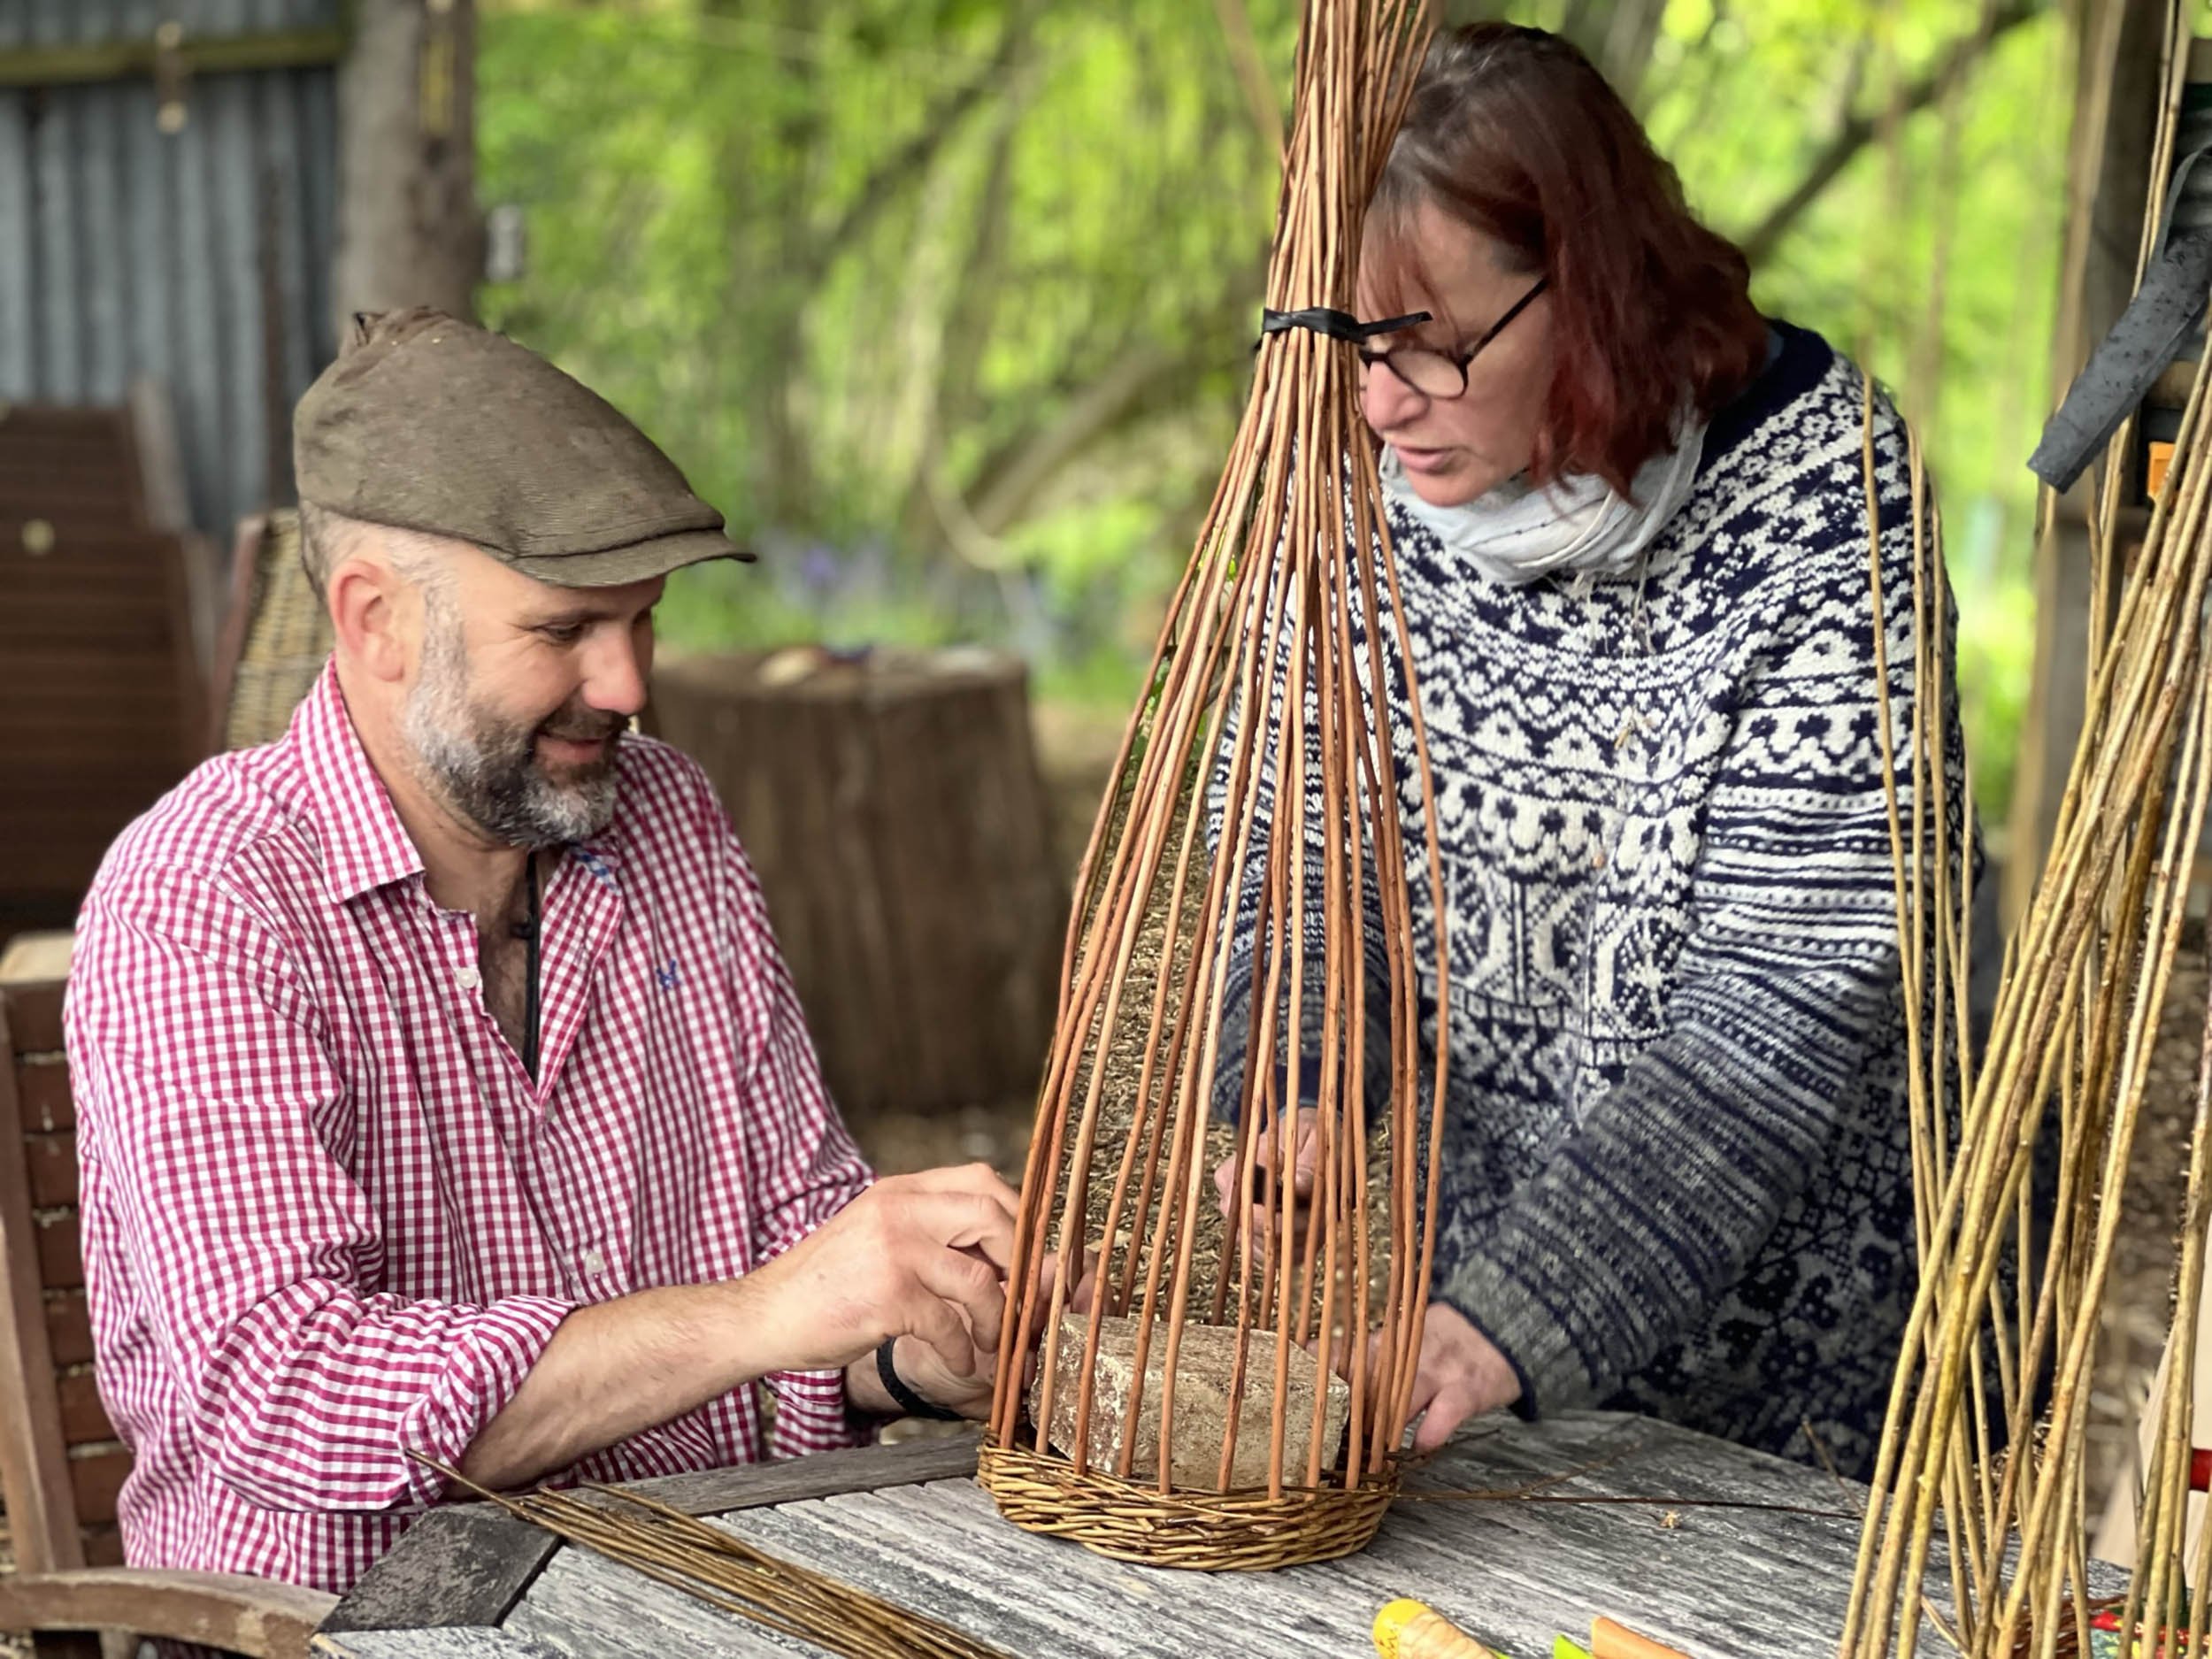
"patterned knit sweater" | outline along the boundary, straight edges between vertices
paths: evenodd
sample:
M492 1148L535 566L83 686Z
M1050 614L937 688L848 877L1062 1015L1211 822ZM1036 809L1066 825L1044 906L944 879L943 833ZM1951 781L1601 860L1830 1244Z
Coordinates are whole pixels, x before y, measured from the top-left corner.
M1846 1470L1869 1470L1914 1277L1910 1171L1890 841L1878 728L1859 372L1814 334L1782 326L1763 375L1709 425L1695 489L1658 536L1640 576L1503 586L1454 564L1435 537L1402 511L1392 514L1404 605L1437 782L1449 950L1448 1119L1436 1294L1464 1313L1514 1363L1528 1412L1596 1404L1646 1411L1766 1449L1806 1457L1805 1421ZM1903 426L1878 397L1876 427L1893 725L1901 753L1911 715L1910 522ZM1420 803L1400 675L1391 675L1425 1056L1433 1051L1439 997ZM1225 1042L1249 1029L1250 927L1234 942ZM1962 798L1955 715L1946 712L1954 803Z

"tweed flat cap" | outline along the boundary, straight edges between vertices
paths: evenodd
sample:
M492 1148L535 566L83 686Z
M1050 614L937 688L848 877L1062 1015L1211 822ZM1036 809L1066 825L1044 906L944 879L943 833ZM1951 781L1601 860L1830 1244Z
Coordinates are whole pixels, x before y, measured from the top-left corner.
M721 515L693 493L678 467L619 411L542 357L510 340L436 311L419 309L357 315L342 353L301 398L295 415L295 472L301 499L351 518L466 541L536 580L565 587L605 587L644 580L704 559L753 557L726 538Z

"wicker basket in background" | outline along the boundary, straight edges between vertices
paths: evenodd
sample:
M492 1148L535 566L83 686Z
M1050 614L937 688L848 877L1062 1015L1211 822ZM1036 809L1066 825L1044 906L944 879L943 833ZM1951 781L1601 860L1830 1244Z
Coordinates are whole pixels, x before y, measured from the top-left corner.
M296 510L280 509L242 523L234 559L231 610L220 658L228 669L217 686L217 749L232 749L273 741L283 734L294 710L318 677L333 647L332 629L324 605L310 584L299 559L299 519Z

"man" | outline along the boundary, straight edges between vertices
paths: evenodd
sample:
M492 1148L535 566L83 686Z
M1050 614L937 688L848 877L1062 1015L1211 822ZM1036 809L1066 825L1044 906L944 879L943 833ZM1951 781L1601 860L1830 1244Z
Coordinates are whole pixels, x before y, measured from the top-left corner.
M131 1563L248 1573L342 1591L449 1486L437 1464L496 1489L564 1474L620 1480L864 1440L870 1413L986 1409L1011 1240L1013 1194L980 1167L872 1182L826 1096L751 873L704 775L682 755L625 731L645 700L655 606L670 570L739 553L672 464L617 411L529 351L439 313L368 317L299 406L295 440L307 563L335 628L334 658L280 742L210 760L118 840L83 906L67 1021L80 1119L85 1252L103 1399L137 1458L119 1509ZM776 1398L764 1434L754 1382Z

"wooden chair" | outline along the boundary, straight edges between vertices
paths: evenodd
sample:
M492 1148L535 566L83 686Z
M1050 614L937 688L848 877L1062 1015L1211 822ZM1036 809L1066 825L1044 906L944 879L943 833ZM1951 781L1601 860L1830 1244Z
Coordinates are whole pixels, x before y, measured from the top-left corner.
M117 1498L132 1461L104 1413L91 1371L92 1348L79 1245L74 1118L60 1021L70 944L66 933L20 936L0 959L0 1488L16 1557L16 1574L0 1578L0 1631L30 1631L40 1655L98 1654L97 1631L115 1631L202 1644L250 1655L304 1655L310 1636L336 1601L328 1594L254 1578L125 1568L115 1523Z

